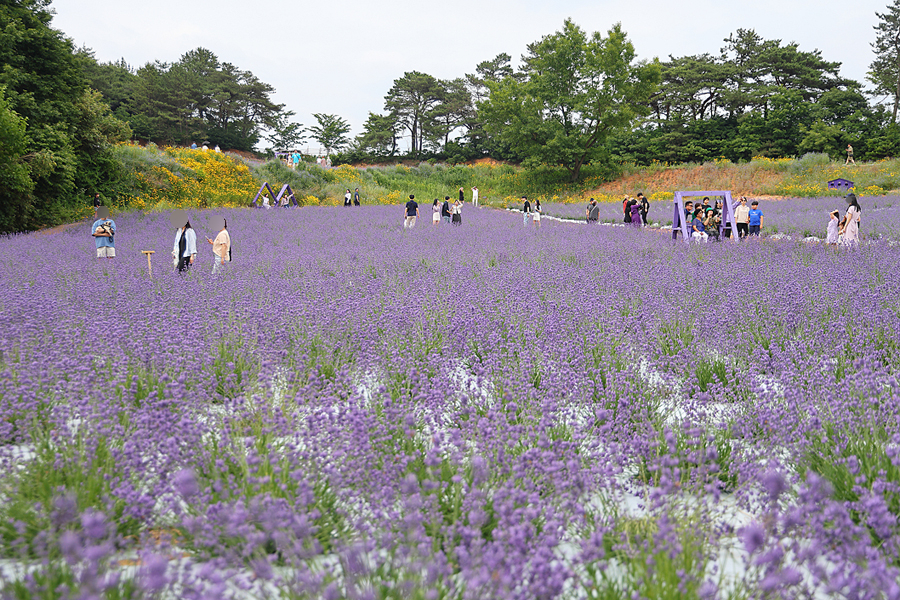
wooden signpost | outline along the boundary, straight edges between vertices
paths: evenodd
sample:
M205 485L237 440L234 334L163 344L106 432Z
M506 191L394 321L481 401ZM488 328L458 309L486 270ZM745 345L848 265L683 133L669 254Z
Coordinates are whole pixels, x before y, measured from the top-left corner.
M155 253L155 251L145 251L147 250L141 252L141 253L147 256L148 266L148 270L150 278L151 280L152 278L152 272L151 255Z

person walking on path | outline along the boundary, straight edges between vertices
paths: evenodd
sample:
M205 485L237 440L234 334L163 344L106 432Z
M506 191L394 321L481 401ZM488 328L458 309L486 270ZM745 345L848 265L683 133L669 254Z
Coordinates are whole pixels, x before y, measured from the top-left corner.
M409 194L409 200L405 206L405 212L404 229L412 229L415 225L419 212L418 205L413 194Z
M227 230L227 223L224 217L218 216L212 218L211 225L213 229L218 229L219 231L214 240L207 237L206 239L213 247L213 257L214 259L212 271L213 276L225 269L225 264L231 260L230 256L231 244L230 236Z
M759 236L763 223L763 212L758 208L759 202L755 200L751 203L751 208L748 214L748 227L750 236Z
M523 225L527 227L528 221L531 217L531 205L526 196L522 196L523 206Z
M855 161L853 157L853 147L848 142L847 149L847 158L845 162L845 165L854 164L855 166Z
M542 210L541 205L539 197L536 201L532 214L533 214L533 223L535 227L540 228L541 226L541 212Z
M854 193L849 193L846 198L849 205L845 216L843 229L839 232L839 240L841 244L850 247L858 246L859 242L859 227L861 220L861 208Z
M360 193L359 188L356 188L354 194L354 204L355 206L359 206L361 205L360 200Z
M97 258L106 258L111 259L115 257L114 237L116 233L116 225L114 221L109 218L109 209L104 206L99 206L96 210L96 215L97 219L93 224L91 230L91 234L94 238Z
M472 187L472 206L474 207L478 207L479 197L479 191L477 187Z
M451 223L451 214L449 200L449 196L445 196L444 201L441 208L441 217L447 224Z
M176 270L180 273L187 271L194 262L197 253L196 242L196 234L192 227L185 211L179 210L173 212L170 218L173 225L177 228L172 253Z

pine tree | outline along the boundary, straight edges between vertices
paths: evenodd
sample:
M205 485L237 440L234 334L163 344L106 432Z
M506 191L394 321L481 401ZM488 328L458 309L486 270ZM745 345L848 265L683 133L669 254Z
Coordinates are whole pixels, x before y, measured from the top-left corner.
M876 56L875 60L870 64L870 69L866 78L875 85L875 93L893 96L892 122L896 122L898 110L900 103L900 0L894 0L884 13L875 12L880 22L874 27L876 31L876 41L871 44Z

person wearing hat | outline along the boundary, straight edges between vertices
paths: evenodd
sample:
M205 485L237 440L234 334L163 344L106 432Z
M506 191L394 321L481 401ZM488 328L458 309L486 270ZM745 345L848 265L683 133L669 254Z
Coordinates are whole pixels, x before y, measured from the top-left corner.
M839 241L842 245L851 246L857 246L859 243L859 225L861 221L861 208L854 193L850 193L846 197L848 204L848 208L845 216L843 228L839 231Z
M96 252L97 258L106 258L111 259L115 257L114 237L116 232L116 225L114 221L109 218L109 209L104 206L99 206L96 210L97 220L93 223L91 231L95 240Z

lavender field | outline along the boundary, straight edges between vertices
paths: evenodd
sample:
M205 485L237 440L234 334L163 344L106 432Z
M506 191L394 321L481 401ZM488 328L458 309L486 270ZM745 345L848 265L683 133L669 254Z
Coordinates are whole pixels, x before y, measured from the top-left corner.
M887 232L852 250L766 237L741 244L683 245L655 232L552 222L535 231L509 212L466 208L461 228L420 223L404 232L400 207L331 208L193 213L200 260L185 277L171 272L172 231L166 214L119 215L115 260L96 260L88 224L62 232L0 239L0 598L316 598L335 599L900 598L900 252ZM225 273L214 277L207 221L226 213L235 257ZM155 250L152 281L141 250ZM863 237L870 208L863 199Z

